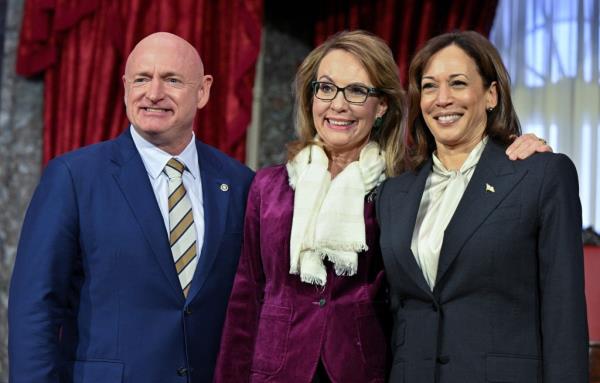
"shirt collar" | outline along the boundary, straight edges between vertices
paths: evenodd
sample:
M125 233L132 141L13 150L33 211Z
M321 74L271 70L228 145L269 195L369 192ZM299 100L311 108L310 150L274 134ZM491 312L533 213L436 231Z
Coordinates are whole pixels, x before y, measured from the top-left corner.
M189 143L183 151L178 155L174 156L157 147L153 144L141 136L131 124L130 127L130 132L135 145L142 158L143 162L148 173L153 179L159 177L167 163L170 159L174 157L183 163L194 179L198 179L199 173L198 157L195 142L195 137L194 132Z
M482 154L488 140L488 136L486 136L472 149L467 158L459 170L460 174L464 174L467 172L477 164ZM436 152L432 153L433 163L433 171L439 174L444 175L448 175L457 171L451 171L446 168L438 157Z

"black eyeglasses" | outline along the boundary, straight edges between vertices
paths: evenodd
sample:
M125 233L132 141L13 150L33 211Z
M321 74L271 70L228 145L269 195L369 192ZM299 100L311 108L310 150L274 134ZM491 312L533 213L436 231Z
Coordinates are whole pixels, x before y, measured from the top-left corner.
M328 82L312 81L311 86L314 94L319 100L329 101L333 100L339 92L342 92L346 101L352 104L362 104L366 102L368 97L372 95L378 96L383 92L380 89L368 87L363 85L356 84L352 84L345 87L339 87L332 83Z

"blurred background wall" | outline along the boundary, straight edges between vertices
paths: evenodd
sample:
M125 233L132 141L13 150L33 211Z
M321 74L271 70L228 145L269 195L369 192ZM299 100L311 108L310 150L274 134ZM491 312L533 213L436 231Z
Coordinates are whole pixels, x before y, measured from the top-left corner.
M0 1L0 23L3 38L0 42L3 46L2 53L0 107L0 382L8 382L7 333L7 321L8 287L16 250L20 227L25 210L41 172L43 81L41 77L26 79L15 74L15 63L23 6L23 0Z

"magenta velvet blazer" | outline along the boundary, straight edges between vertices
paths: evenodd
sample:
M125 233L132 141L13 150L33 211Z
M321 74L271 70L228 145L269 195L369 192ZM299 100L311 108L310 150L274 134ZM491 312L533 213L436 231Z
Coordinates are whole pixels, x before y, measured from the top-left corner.
M293 211L294 191L289 187L287 169L281 165L264 169L258 172L250 189L246 211L243 248L227 312L215 375L215 382L269 382L310 383L320 358L333 382L353 383L384 382L389 361L390 349L388 345L390 317L387 302L387 287L378 240L379 230L374 215L374 202L368 196L365 202L365 216L368 251L360 254L357 275L337 277L329 264L327 284L321 287L301 282L299 276L289 274L290 261L289 246Z

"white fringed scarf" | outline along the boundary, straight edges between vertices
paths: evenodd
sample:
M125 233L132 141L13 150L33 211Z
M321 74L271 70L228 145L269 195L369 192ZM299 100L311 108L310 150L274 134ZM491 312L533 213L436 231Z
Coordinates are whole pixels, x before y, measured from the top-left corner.
M356 275L358 262L357 253L367 250L364 216L364 197L385 179L385 160L378 144L370 141L361 151L358 160L351 163L332 180L328 169L329 161L323 149L316 145L310 145L301 150L287 165L290 186L295 190L293 217L290 244L290 274L299 274L303 282L324 286L327 278L326 268L323 262L326 258L333 263L337 275Z

